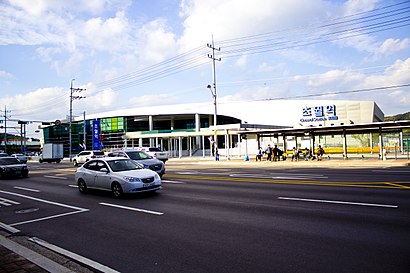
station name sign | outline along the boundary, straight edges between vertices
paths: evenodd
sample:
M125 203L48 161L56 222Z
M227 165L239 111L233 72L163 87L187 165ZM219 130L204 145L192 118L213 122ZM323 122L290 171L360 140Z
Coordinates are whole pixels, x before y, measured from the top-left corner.
M338 117L336 113L336 106L334 105L328 105L324 106L318 106L310 107L312 106L307 106L303 108L303 118L300 119L300 122L304 123L311 122L317 122L331 120L338 120Z

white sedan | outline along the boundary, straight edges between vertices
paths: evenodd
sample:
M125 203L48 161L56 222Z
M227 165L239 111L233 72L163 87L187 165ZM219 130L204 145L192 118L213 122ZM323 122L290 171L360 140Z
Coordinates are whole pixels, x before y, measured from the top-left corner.
M149 169L144 169L142 166L130 159L124 158L114 158L99 158L90 160L77 169L75 177L78 188L81 193L85 193L90 188L112 191L114 197L119 197L125 193L135 193L161 190L161 178L156 172Z

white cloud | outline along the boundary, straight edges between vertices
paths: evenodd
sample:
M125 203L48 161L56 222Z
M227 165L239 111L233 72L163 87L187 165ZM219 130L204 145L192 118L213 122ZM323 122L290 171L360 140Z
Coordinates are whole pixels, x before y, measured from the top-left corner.
M0 105L6 105L11 110L10 114L12 118L16 118L27 119L28 116L30 120L42 119L43 120L52 119L61 114L61 109L65 107L69 100L68 96L65 96L66 91L64 89L56 87L51 87L49 88L42 88L35 91L29 92L25 94L20 94L10 97L0 98Z
M7 79L14 79L14 75L6 71L0 70L0 78Z
M372 10L378 2L378 0L349 0L344 3L344 15L350 15Z
M142 60L144 60L150 63L155 63L160 62L169 57L177 53L175 34L167 30L166 24L163 20L159 19L150 22L144 25L139 31L139 35L140 45L137 49Z
M235 63L234 66L238 68L243 69L246 67L247 63L247 57L246 55L242 55Z
M322 18L326 15L322 11L327 9L331 4L321 0L301 1L296 0L280 1L276 1L256 0L252 1L244 0L228 0L224 1L214 0L186 0L181 2L181 7L180 14L184 21L184 32L179 42L182 48L189 49L194 48L201 44L205 44L210 41L212 33L216 41L233 38L241 37L255 34L255 29L259 30L257 34L272 32L276 30L298 26L311 24L312 18Z
M390 54L403 50L408 49L408 48L410 44L410 39L408 38L402 40L398 39L394 39L390 38L390 39L385 40L378 50L377 53L384 54Z

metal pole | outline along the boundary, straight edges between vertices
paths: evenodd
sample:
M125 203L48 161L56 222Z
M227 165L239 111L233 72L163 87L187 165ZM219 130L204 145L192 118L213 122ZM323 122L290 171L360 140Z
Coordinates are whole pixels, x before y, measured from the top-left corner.
M7 152L7 109L5 105L4 116L4 150L6 154Z
M69 160L71 163L72 159L72 110L73 92L73 81L76 79L72 79L71 81L70 90L70 101L69 118Z
M26 124L23 125L24 131L24 141L23 139L24 143L23 141L24 145L24 155L27 151L27 145L26 130Z
M85 117L86 113L84 110L83 117L84 122L83 129L83 145L85 151L86 149L86 115Z

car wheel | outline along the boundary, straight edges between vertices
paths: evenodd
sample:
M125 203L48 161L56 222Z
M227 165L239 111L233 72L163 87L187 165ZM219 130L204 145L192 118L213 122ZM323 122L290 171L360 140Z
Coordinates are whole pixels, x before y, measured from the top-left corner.
M78 188L81 193L86 193L87 191L87 186L84 180L83 179L79 179L78 182Z
M62 161L59 159L55 161L57 162L55 163L60 163Z
M78 164L76 160L73 160L73 164L74 166L78 166Z
M112 188L112 192L115 198L117 198L121 197L123 193L121 185L117 182L115 182L114 184L113 182Z

